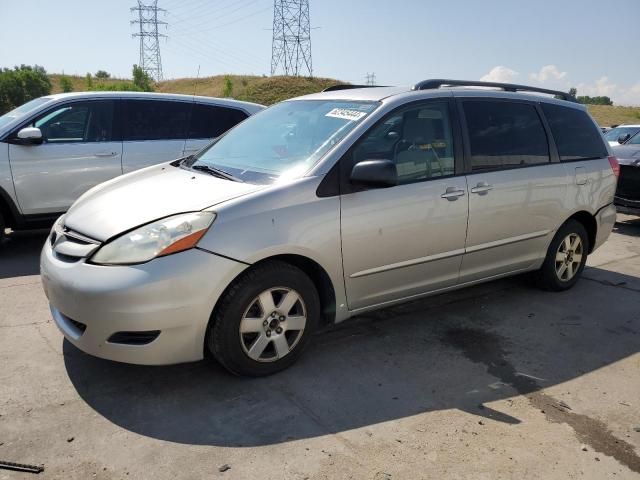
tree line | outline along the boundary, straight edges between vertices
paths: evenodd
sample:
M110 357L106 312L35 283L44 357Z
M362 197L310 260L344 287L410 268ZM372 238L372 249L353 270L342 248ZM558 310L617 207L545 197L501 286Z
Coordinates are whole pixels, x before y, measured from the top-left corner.
M38 65L30 66L25 64L11 68L0 68L0 115L12 110L33 99L50 94L52 89L51 79L44 68ZM94 75L87 73L85 80L85 90L114 91L153 91L155 87L153 80L141 67L133 64L132 75L132 80L122 80L106 82L103 80L110 79L110 74L104 70L100 70ZM70 92L74 90L74 85L69 77L62 75L60 79L60 86L63 92Z
M583 104L598 105L613 105L612 100L607 96L577 96L577 89L574 87L569 90L569 94L575 97L578 102Z

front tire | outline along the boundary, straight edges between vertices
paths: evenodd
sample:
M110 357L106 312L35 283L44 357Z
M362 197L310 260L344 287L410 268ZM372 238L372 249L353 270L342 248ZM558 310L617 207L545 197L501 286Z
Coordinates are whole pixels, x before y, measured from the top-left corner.
M585 266L590 246L587 232L583 225L578 221L570 219L557 231L550 245L544 262L541 268L537 273L537 283L542 289L553 291L563 291L573 287L580 277Z
M309 342L318 325L320 317L320 303L317 291L313 283L305 273L296 267L280 261L270 261L251 268L229 286L212 316L207 339L207 347L221 365L234 374L248 376L264 376L278 372L288 367L297 360Z

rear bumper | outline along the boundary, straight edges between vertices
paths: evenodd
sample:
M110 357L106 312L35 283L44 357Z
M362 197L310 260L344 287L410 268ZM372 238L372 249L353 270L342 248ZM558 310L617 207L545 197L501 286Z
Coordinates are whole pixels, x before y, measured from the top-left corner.
M196 249L153 260L145 264L130 266L101 266L88 264L82 260L73 262L58 259L50 247L50 242L46 242L41 255L41 277L55 323L68 341L88 354L115 361L148 365L172 364L200 360L203 356L204 339L210 315L217 300L231 280L244 269L247 265ZM146 344L109 342L115 333L130 332L139 335L157 331Z
M640 216L640 200L633 200L617 196L616 195L614 203L619 213L627 214Z
M598 211L596 215L597 229L595 243L591 251L593 251L600 247L608 238L616 221L616 208L614 204L609 204Z

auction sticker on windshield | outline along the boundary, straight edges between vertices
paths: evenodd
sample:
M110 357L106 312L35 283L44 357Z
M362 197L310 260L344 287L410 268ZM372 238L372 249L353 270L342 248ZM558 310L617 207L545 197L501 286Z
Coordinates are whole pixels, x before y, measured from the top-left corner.
M341 108L335 108L328 112L325 116L353 121L357 121L368 114L366 112L351 109Z

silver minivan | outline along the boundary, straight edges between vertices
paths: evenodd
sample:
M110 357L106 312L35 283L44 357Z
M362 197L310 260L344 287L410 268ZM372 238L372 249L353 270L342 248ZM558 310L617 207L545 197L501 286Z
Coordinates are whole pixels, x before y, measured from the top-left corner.
M271 374L294 363L321 324L339 322L367 311L519 273L531 271L543 289L558 291L572 287L581 275L587 256L607 240L615 221L614 196L619 168L598 128L585 109L568 94L517 85L430 79L409 88L339 88L279 103L244 121L193 157L143 169L95 187L80 198L54 226L41 254L42 279L54 320L68 341L91 355L118 361L151 365L196 361L210 354L232 373L255 376Z
M6 227L21 229L49 226L82 194L93 186L127 172L194 153L214 139L249 116L263 109L260 105L226 99L168 94L128 92L78 92L37 98L0 117L0 240Z

